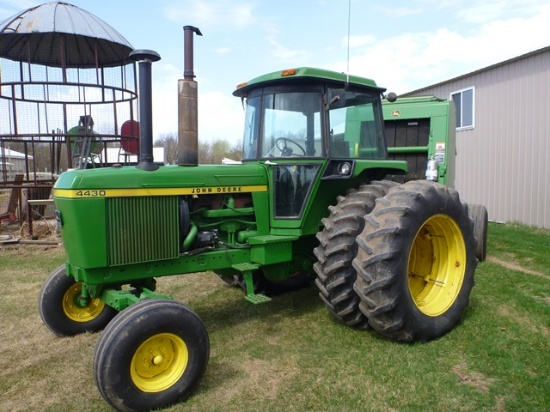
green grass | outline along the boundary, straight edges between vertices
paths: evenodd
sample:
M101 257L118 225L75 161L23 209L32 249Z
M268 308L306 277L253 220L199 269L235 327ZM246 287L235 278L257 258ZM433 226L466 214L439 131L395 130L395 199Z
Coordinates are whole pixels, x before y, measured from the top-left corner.
M524 267L550 275L550 270L548 265L550 249L550 231L542 229L534 229L518 225L495 225L490 225L490 232L491 236L488 242L490 250L490 254L504 261L511 261Z
M521 226L491 224L489 228L489 259L478 266L475 286L462 323L447 335L433 342L418 344L402 344L383 339L373 332L356 331L334 321L320 302L314 287L276 297L271 303L254 306L246 302L241 291L227 286L213 274L205 273L159 279L159 291L169 293L195 310L206 324L211 339L211 357L205 376L192 398L165 411L539 411L550 411L550 235L550 231L529 229ZM86 334L72 338L57 338L42 325L36 306L40 285L50 271L63 261L62 249L0 248L0 348L0 411L44 410L53 411L110 411L97 391L92 376L92 359L98 334Z

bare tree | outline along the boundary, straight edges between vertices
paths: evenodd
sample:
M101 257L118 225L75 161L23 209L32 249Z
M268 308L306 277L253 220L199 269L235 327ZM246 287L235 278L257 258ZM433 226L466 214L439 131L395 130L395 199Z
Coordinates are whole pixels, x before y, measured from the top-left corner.
M173 134L161 134L159 138L154 142L154 147L164 147L165 157L167 164L176 164L178 157L178 146L177 137Z
M201 154L201 144L199 144L199 157L202 153L202 159L200 156L199 158L202 164L221 164L224 157L225 158L229 158L233 160L241 160L242 145L241 143L232 146L230 142L224 139L220 139L215 141L211 145L207 143L204 144L204 149Z
M200 164L221 164L223 157L231 158L233 160L241 160L242 145L241 142L232 146L231 143L224 139L219 139L212 143L199 141L198 148L198 159ZM167 164L176 164L178 157L178 150L177 137L173 134L162 134L154 143L154 147L164 147Z
M211 149L211 145L207 142L199 142L198 149L198 160L200 164L205 164L210 162L208 162L210 155Z

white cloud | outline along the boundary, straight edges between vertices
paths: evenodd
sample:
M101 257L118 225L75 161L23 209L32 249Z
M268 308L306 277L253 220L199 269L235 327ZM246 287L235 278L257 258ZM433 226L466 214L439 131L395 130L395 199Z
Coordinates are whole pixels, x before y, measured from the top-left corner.
M547 23L550 19L550 5L538 9L540 10L536 15L528 17L518 17L489 21L481 25L475 34L471 36L456 36L456 41L452 46L458 52L455 60L470 61L474 65L473 70L492 64L547 46L550 38L550 27Z
M265 20L261 23L263 31L268 35L273 37L278 35L284 31L282 30L281 30L280 26L273 22L268 20Z
M244 119L244 112L242 108L240 100L231 95L229 96L219 92L212 92L201 94L199 89L199 141L212 141L220 139L225 139L233 144L239 142L242 138Z
M499 19L504 19L510 16L531 16L537 14L545 5L539 0L493 0L483 2L483 4L473 4L469 2L466 7L461 7L457 14L458 18L462 21L469 23L476 23L481 24Z
M269 36L267 40L272 47L271 54L276 60L284 62L294 61L298 62L307 60L308 56L312 54L308 50L300 49L294 49L288 48L284 46L272 36Z
M482 23L490 20L496 18L500 17L501 13L502 13L500 5L496 3L485 3L487 4L482 4L469 8L460 10L457 14L460 20L465 22L472 23Z
M391 7L381 6L376 8L390 17L404 17L418 14L422 12L421 8L415 7L417 8L407 7Z
M201 85L198 79L198 128L200 141L212 141L220 139L226 139L232 143L236 143L241 140L244 121L244 113L239 99L231 95L226 95L220 92L201 92ZM154 140L163 135L171 134L177 137L178 131L178 79L182 78L181 70L171 65L157 63L154 67L153 92L153 124Z
M351 35L349 39L349 45L351 49L360 47L375 43L376 39L376 37L372 35ZM343 47L347 47L348 43L348 39L349 38L345 37L342 39L342 43Z
M253 6L251 3L241 3L229 0L194 0L191 5L189 2L171 2L163 8L164 15L167 19L179 22L184 21L191 21L199 27L228 27L245 28L254 23Z
M178 130L177 115L177 80L182 77L182 71L173 65L162 63L162 60L153 66L153 90L152 94L153 114L153 127L154 139L157 139L160 135L169 134L177 135Z
M486 21L468 33L460 33L453 29L441 28L433 31L417 32L410 32L384 38L377 38L375 42L368 43L351 51L350 68L351 73L373 78L381 85L399 93L409 91L432 84L494 64L549 45L550 35L550 5L539 7L537 15ZM338 71L345 70L345 63L341 62L332 68Z

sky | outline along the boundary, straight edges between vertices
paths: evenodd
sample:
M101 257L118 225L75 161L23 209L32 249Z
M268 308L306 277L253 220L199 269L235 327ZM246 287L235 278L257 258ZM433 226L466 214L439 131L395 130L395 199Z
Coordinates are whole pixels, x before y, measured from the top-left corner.
M231 95L238 84L263 74L292 67L310 66L372 78L380 86L399 94L437 83L550 45L550 2L546 0L396 0L390 1L353 0L65 0L95 15L120 32L135 49L152 49L160 54L161 60L153 64L153 138L168 134L177 135L177 82L183 75L183 25L197 26L204 35L194 39L194 66L199 96L199 141L210 142L222 138L236 144L242 139L244 116L241 100ZM0 0L0 22L21 11L46 2L29 0Z

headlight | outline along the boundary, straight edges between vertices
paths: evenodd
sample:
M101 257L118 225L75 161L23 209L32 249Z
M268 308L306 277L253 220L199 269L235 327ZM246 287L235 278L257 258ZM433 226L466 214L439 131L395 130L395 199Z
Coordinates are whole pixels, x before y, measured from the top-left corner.
M352 168L350 163L345 162L338 164L338 174L342 176L346 176L350 174Z

